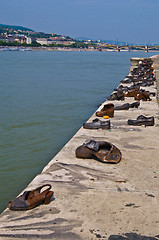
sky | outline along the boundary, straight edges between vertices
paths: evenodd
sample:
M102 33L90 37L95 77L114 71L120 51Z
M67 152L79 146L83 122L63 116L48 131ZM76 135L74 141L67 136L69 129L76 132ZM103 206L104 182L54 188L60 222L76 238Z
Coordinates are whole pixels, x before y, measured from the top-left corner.
M61 34L75 38L80 37L85 37L89 39L123 41L130 43L143 44L150 44L159 43L159 33L158 29L159 23L159 0L26 0L0 0L0 23L2 24L24 26L40 32Z

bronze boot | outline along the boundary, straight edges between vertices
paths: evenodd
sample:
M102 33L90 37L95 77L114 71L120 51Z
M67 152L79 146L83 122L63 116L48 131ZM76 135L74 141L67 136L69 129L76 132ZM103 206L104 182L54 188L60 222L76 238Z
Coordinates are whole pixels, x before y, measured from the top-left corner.
M111 118L115 117L114 116L114 104L110 103L109 103L105 105L104 106L101 110L96 112L96 116L101 117L105 116L106 115L110 117Z

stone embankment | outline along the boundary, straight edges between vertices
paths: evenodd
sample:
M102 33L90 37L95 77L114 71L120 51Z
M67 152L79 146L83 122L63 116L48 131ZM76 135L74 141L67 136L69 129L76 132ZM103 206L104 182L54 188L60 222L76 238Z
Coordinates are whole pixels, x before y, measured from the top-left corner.
M64 147L49 163L43 170L28 186L27 190L35 188L44 184L51 184L54 192L54 198L49 205L41 205L33 209L26 211L12 211L7 209L1 214L0 221L0 239L48 239L69 240L84 239L88 240L101 239L107 239L111 240L120 239L132 239L136 240L143 239L159 239L159 152L159 111L156 96L151 96L152 101L140 101L140 108L132 108L127 110L115 111L114 118L111 118L111 130L105 130L99 129L93 130L81 128ZM106 164L93 159L77 159L75 155L76 148L85 142L90 139L98 141L107 141L112 143L120 149L122 153L122 160L117 164ZM127 124L127 119L135 119L141 114L147 116L155 116L155 125L146 127L142 126L131 126ZM126 97L125 100L119 101L115 100L111 101L106 100L98 110L100 110L104 104L112 102L115 106L121 104L134 102L134 98ZM154 65L157 81L159 81L159 56L154 56ZM156 85L142 88L151 92L157 92ZM94 113L87 122L90 122L97 117ZM124 84L128 86L131 84Z

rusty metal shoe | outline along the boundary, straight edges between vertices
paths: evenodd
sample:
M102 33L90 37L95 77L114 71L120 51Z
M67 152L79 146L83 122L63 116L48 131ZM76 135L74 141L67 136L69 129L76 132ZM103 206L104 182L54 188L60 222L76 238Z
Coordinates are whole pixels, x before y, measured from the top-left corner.
M154 126L154 117L153 116L151 117L146 117L142 115L138 116L136 120L133 120L129 119L128 121L128 125L132 125L137 126L145 125L145 127L148 126Z
M91 141L78 147L76 150L76 156L77 158L90 159L96 159L102 162L107 163L116 163L120 162L122 155L120 150L114 145L108 142L102 141L97 141L91 140Z
M11 210L19 211L28 210L33 208L40 204L49 204L51 200L51 198L54 192L49 190L51 189L51 184L46 184L42 186L30 191L26 191L21 195L8 203L8 208ZM47 187L48 185L48 188L42 192L41 191L42 188Z
M111 118L115 117L114 116L114 104L110 103L106 104L105 104L103 108L99 111L96 112L96 116L101 117L102 117L106 115L110 117Z
M139 100L147 101L151 101L152 99L150 97L148 92L145 91L140 93L136 96L135 95L135 100L141 101Z
M95 119L91 122L89 123L85 123L83 124L83 128L88 129L101 129L99 128L104 129L110 129L110 120L106 121L102 121L97 118Z
M128 92L123 95L126 97L136 97L139 91L138 89L132 89L134 90L129 90Z

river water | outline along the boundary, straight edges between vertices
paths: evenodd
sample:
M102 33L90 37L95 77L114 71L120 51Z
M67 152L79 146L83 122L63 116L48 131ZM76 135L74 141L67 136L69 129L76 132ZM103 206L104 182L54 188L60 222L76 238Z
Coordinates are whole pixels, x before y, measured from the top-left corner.
M18 52L8 51L0 53L0 150L0 212L6 208L8 201L16 197L58 152L76 132L81 126L93 113L102 102L111 94L113 90L128 73L130 68L130 57L148 57L156 54L155 53L135 52L60 52L38 51Z

